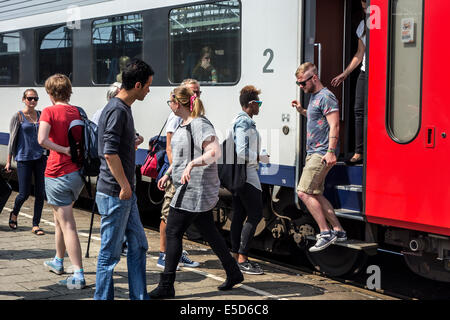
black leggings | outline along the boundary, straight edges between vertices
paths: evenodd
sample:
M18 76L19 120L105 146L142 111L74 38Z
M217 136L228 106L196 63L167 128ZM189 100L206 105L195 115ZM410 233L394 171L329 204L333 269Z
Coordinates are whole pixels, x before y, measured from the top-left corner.
M208 242L214 252L220 260L228 276L237 270L239 270L236 262L229 252L225 241L216 228L213 218L212 210L200 213L181 210L170 207L169 216L168 214L166 231L167 243L165 265L164 273L170 273L175 272L182 253L182 237L192 222L201 234L204 240Z
M237 195L233 195L233 216L231 226L231 236L232 252L241 254L247 256L250 246L251 241L254 236L256 228L262 217L263 204L262 203L262 192L250 184L246 183L242 190ZM247 217L247 222L243 222Z
M355 97L354 113L355 115L355 153L363 154L364 130L365 99L367 90L367 76L365 72L361 71L357 81Z

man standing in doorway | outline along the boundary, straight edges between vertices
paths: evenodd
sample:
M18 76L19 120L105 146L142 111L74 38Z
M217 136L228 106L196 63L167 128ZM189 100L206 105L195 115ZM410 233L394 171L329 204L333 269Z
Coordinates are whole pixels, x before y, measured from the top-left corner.
M105 107L98 125L98 145L101 164L97 187L96 201L101 217L101 246L97 266L95 300L114 300L113 271L120 259L122 244L125 234L128 242L127 264L130 299L137 300L148 299L146 284L146 253L148 245L143 226L140 219L134 187L135 171L135 142L136 136L131 107L136 100L142 101L146 97L153 79L154 72L151 67L141 60L133 59L122 72L122 89Z
M307 155L301 178L297 188L298 196L304 203L320 228L320 233L314 246L309 249L310 253L320 251L337 241L343 241L347 239L346 234L338 220L331 204L323 195L325 178L331 168L337 161L336 153L338 148L339 126L339 109L338 102L333 93L323 86L317 74L317 67L313 64L308 62L301 65L296 72L297 83L304 92L311 94L310 101L307 109L303 108L298 100L292 101L292 106L296 108L298 112L307 118L307 139L306 144ZM327 221L332 225L333 229L329 228Z

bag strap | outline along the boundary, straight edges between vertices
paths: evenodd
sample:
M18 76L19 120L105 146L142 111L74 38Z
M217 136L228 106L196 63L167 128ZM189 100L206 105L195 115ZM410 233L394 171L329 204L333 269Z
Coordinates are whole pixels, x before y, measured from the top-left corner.
M185 183L185 184L181 186L181 189L175 205L176 207L180 207L182 203L184 196L187 190L188 184L188 182ZM195 148L192 132L191 124L189 123L186 127L186 131L189 133L191 146L191 161L194 160L194 148Z
M148 152L149 154L152 150L155 144L157 144L164 128L166 126L168 119L169 118L167 118L162 127L159 134L158 133L158 137L154 141L149 148Z
M17 112L18 116L18 119L21 124L23 123L24 119L24 118L21 111L19 111Z

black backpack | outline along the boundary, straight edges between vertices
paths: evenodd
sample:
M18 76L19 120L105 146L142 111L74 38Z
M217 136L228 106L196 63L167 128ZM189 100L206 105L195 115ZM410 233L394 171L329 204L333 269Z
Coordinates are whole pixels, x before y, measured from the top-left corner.
M247 162L245 159L241 159L237 157L236 148L234 141L234 123L233 128L228 135L224 142L222 142L221 147L222 153L220 158L217 162L218 170L218 174L221 186L222 187L228 190L233 194L239 193L245 185L247 178Z
M69 124L68 135L72 162L77 163L80 168L80 173L85 183L88 193L92 198L90 178L92 176L98 176L100 172L100 159L98 153L98 129L96 124L89 120L84 110L80 107L76 107L80 114L81 120L74 120ZM77 141L74 137L72 131L75 126L83 126L81 141ZM88 177L88 182L86 177Z

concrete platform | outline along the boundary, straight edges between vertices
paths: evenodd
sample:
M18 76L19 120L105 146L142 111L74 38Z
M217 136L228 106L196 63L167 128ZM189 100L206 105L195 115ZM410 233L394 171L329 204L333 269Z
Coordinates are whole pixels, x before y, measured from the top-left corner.
M25 203L18 218L18 230L9 229L8 220L17 192L13 192L0 217L0 300L92 300L95 289L96 265L100 244L99 232L100 226L100 217L96 215L94 221L93 236L89 252L89 258L84 258L86 251L91 213L83 210L75 209L76 222L83 252L83 261L87 284L87 288L80 290L70 290L56 283L66 275L59 276L46 270L43 266L43 262L54 257L55 251L53 215L50 207L45 203L40 227L47 233L41 237L31 233L34 198L30 197ZM201 263L198 268L181 268L177 274L175 286L177 299L200 300L369 300L395 300L394 298L372 291L355 287L313 274L303 273L290 269L258 261L265 271L265 275L245 275L244 283L227 292L221 292L216 289L225 279L225 274L218 260L209 247L184 239L184 247L190 254L190 258ZM161 270L156 265L159 249L159 233L146 229L149 246L147 265L147 280L148 292L156 287ZM115 300L129 300L126 258L122 258L115 270ZM66 254L65 269L70 272L70 260Z

